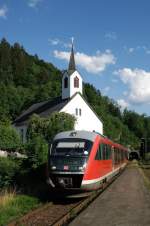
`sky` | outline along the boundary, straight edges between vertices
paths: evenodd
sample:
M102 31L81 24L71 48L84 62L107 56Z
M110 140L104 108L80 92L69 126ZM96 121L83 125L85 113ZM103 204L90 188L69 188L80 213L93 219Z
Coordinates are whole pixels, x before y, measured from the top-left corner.
M62 70L67 69L69 57L71 41L72 36L74 38L75 58L77 69L86 83L91 83L105 95L115 100L121 107L121 109L127 108L136 112L150 116L150 24L150 0L87 0L0 0L0 40L4 37L12 44L18 42L23 45L27 52L33 55L37 54L42 59L53 64L58 68Z

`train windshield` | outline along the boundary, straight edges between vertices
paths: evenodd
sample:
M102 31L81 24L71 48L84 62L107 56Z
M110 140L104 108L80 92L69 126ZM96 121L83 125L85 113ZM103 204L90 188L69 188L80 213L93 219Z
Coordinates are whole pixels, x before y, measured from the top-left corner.
M54 142L51 151L51 155L55 155L72 156L85 156L85 157L89 155L92 146L92 142L87 140L81 140L76 139L72 140L68 139L69 140L65 139L63 140L59 140Z

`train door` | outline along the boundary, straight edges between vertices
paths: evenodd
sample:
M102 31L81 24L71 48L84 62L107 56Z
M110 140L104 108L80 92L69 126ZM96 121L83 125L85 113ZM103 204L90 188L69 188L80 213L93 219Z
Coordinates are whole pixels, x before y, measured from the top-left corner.
M112 155L112 172L115 168L115 156L114 147L112 145L111 149Z

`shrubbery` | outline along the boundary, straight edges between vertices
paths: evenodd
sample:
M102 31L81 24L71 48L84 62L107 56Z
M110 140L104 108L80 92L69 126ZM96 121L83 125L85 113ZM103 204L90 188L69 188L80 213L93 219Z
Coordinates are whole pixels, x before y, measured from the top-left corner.
M26 146L28 159L27 159L29 167L34 168L34 169L38 167L44 163L47 162L48 150L48 144L44 138L42 136L38 135L34 137L31 137L33 138L29 140L29 141Z
M16 174L19 170L20 164L19 159L18 161L14 159L10 158L6 158L0 157L0 189L9 187L10 186L13 184L14 184L15 180L15 176Z
M55 135L59 132L70 130L74 129L75 117L69 114L63 112L61 113L53 112L55 113L51 114L48 118L42 118L35 114L31 117L29 124L27 133L28 141L26 146L29 166L32 168L36 168L41 165L47 161L48 151L48 145L52 140Z
M48 144L53 138L55 134L62 131L71 130L74 128L75 118L67 113L53 113L50 117L46 118L42 118L36 115L33 115L29 123L28 132L28 141L25 146L27 158L28 159L20 160L13 158L0 158L0 189L8 187L17 183L21 186L22 182L22 178L28 177L29 172L36 173L36 169L43 165L47 161L48 151ZM0 124L0 148L13 150L21 147L20 139L19 136L15 130L8 122L4 124Z
M60 132L74 129L74 125L76 120L75 117L67 113L61 112L62 113L54 112L47 118L42 118L35 114L32 116L29 122L27 134L28 140L30 140L35 137L41 135L39 136L43 136L45 140L49 143L58 132Z
M14 129L9 122L4 122L6 123L0 123L0 149L5 150L13 150L21 147L21 142L20 137L16 130L15 131L15 127Z
M16 184L16 176L20 170L22 160L16 159L11 157L3 158L5 157L0 157L0 190L4 188L7 188ZM3 150L11 151L15 151L18 149L20 150L22 147L21 140L19 135L15 129L11 126L10 122L6 120L7 121L0 122L0 149Z

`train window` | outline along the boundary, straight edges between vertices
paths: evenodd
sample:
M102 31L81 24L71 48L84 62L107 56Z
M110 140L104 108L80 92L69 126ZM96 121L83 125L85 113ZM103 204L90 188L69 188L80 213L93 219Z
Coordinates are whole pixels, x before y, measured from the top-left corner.
M117 163L119 164L121 161L121 150L119 149L117 149Z
M103 150L104 155L104 159L107 160L108 158L108 151L106 143L104 146L104 152Z
M120 160L120 150L118 148L118 164Z
M106 160L110 159L111 149L109 145L105 144L104 143L103 150L103 156L104 154L103 159Z
M114 164L116 164L116 148L114 148Z
M101 149L102 159L105 160L105 144L101 144Z
M121 149L119 149L119 164L121 161Z
M118 148L118 164L120 161L120 150Z
M115 164L119 163L118 162L118 149L116 148L114 148L114 154Z
M122 150L120 150L120 160L122 163Z
M123 162L124 158L124 151L123 149L121 153L122 155L121 159Z
M95 158L95 160L100 160L100 152L99 154L100 150L98 146L97 152Z
M118 149L118 164L120 161L120 149Z
M103 154L104 144L101 143L98 148L95 158L95 160L102 160L103 158Z
M111 146L103 143L101 143L97 151L95 158L97 160L107 160L111 159Z
M101 154L100 145L97 150L96 157L95 155L95 160L101 160Z
M100 150L101 156L101 160L104 160L105 158L105 154L104 150L105 148L105 144L101 143L100 146L100 148L101 152Z
M52 148L51 155L55 155L67 156L65 155L74 156L85 156L83 157L89 156L90 150L91 152L92 144L94 144L90 141L82 139L60 139L62 140L58 140L53 143Z
M111 146L109 145L107 145L107 159L111 159Z

